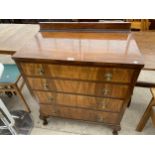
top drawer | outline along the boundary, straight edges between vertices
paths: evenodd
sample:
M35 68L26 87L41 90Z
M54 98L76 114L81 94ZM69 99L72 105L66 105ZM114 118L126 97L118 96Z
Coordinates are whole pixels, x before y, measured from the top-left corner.
M98 81L111 82L130 83L132 79L134 71L134 69L122 68L104 67L91 67L79 66L61 65L49 64L25 63L21 63L21 66L25 74L29 76L38 76L54 78L73 79L77 80Z

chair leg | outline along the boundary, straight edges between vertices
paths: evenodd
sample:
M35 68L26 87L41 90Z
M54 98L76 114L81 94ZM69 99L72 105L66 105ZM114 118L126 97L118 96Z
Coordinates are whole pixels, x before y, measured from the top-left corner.
M26 101L21 92L16 84L15 83L14 88L16 91L17 97L18 95L24 104L24 106L27 112L31 112L29 107Z
M144 113L138 125L137 126L136 131L137 131L141 132L145 126L151 114L152 106L155 105L155 99L153 98L152 98L150 103Z

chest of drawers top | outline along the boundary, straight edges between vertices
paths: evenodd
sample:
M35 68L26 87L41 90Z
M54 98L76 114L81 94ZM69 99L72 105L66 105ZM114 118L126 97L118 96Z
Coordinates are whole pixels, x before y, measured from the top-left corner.
M119 64L124 65L122 64L132 65L143 66L143 62L142 57L132 33L128 32L122 32L124 33L116 32L61 32L39 32L36 36L31 39L22 49L14 54L13 59L23 59L29 60L27 59L38 61L44 60L46 61L50 60L50 62L58 63L63 62L72 63L76 63L92 65L96 64L100 65L105 64Z

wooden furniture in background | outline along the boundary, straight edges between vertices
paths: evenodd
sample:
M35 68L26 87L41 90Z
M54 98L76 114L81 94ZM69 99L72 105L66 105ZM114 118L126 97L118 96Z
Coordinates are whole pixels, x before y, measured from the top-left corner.
M61 31L53 31L56 29L55 24L50 26L50 30L40 32L31 40L18 52L13 55L13 58L16 62L27 84L29 89L40 105L40 118L44 120L44 124L47 124L47 118L51 116L58 117L89 121L105 124L109 126L113 129L113 134L116 134L121 129L120 124L127 105L131 97L133 90L135 84L140 71L143 67L143 63L141 55L134 39L128 28L122 34L122 29L118 31L105 32L104 22L98 28L97 26L92 30L92 24L86 23L84 27L91 31L84 32L83 25L78 24L70 29L66 28ZM62 24L59 28L64 26Z
M144 60L144 65L145 63L144 69L147 70L154 70L155 72L155 32L146 32L142 31L144 32L140 31L142 32L132 32L139 48L143 56Z
M7 54L11 55L18 51L23 47L25 43L31 39L39 30L39 26L38 25L24 24L0 24L0 54Z
M92 31L90 32L94 31L96 32L98 31L102 31L103 33L104 29L106 31L110 30L110 31L114 30L115 31L119 31L130 30L131 24L130 22L80 22L82 23L78 22L63 22L65 23L57 22L41 22L39 23L40 27L40 30L43 31L65 31L63 30L68 31L82 31L87 32ZM89 28L88 26L89 24Z
M25 99L22 94L22 89L25 83L16 65L17 64L4 64L4 70L2 75L0 79L0 95L5 94L9 96L10 97L15 94L16 95L20 98L27 112L30 112L30 109Z
M131 22L131 29L136 30L144 31L149 30L150 23L148 19L129 19L126 21Z
M155 71L155 43L154 45L155 39L155 32L133 32L134 35L137 43L139 47L142 54L143 54L145 66L144 65L144 70L151 71ZM154 123L154 114L153 110L151 110L153 106L152 107L153 102L152 100L148 106L145 112L140 120L139 124L137 126L136 130L138 131L142 131L146 123L150 116L151 114L152 116L152 120ZM137 81L136 86L138 87L149 88L154 88L155 86L155 82L145 81ZM153 89L152 90L152 95L153 93Z
M151 88L151 92L153 97L152 98L148 106L141 119L136 129L137 131L141 132L145 126L149 118L152 118L152 121L155 126L155 113L154 109L155 105L155 88Z
M23 24L0 24L0 54L5 54L12 55L16 52L20 50L24 45L28 41L39 31L39 25ZM15 72L8 72L9 76L13 76L16 72L17 73L13 79L13 82L12 80L7 82L3 79L5 81L0 81L0 91L1 93L5 93L9 96L12 96L12 94L15 94L19 96L21 100L24 104L26 111L30 112L30 110L21 92L24 85L24 81L17 68L15 64L13 64L9 66L17 71ZM4 66L5 66L8 68L9 65L5 64ZM6 78L5 78L6 80L8 79ZM7 71L6 69L5 71Z
M23 24L0 24L0 54L5 54L12 55L16 52L20 50L24 45L28 41L39 31L39 25ZM7 72L8 76L12 76L15 74L12 82L11 78L10 81L6 82L7 78L3 79L3 81L0 81L0 91L1 93L5 93L9 96L11 96L13 94L17 94L20 98L23 103L26 110L26 111L30 112L30 110L21 92L24 85L24 81L22 77L18 71L18 69L15 64L8 65L6 64L3 66L7 67L5 71L7 71L8 67L11 68L15 69L16 72L11 71L10 69L10 72ZM16 74L14 73L18 73Z

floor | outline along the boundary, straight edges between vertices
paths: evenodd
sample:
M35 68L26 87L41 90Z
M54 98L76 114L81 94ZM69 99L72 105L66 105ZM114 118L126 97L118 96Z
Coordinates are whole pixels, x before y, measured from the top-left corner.
M112 134L112 130L107 127L103 125L95 124L86 122L76 121L66 119L54 118L50 118L48 119L49 123L47 126L42 125L42 121L39 118L39 107L35 100L33 99L28 90L26 86L25 86L23 90L24 95L29 105L32 112L31 113L32 118L34 122L34 127L31 132L32 135L73 135L71 134L77 135L75 134L82 135L110 135ZM148 122L143 131L144 132L136 132L135 129L151 98L151 94L148 88L141 88L135 87L130 108L127 109L124 115L121 123L121 127L122 129L119 133L119 135L155 135L155 129L152 124L150 119ZM6 104L6 106L11 110L15 110L13 109L19 110L23 109L22 103L20 102L16 96L10 98L3 96L3 100ZM155 72L142 71L139 77L139 80L151 81L155 81ZM0 62L1 62L7 63L5 62L13 63L10 61L8 61L8 57L0 57Z

